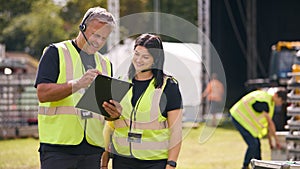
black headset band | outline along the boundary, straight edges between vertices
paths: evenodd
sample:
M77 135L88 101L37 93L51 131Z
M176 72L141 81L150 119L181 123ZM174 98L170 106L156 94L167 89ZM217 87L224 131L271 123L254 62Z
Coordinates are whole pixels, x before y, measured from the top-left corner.
M86 23L87 19L91 16L93 12L89 12L86 16L87 17L84 17L80 25L79 24L79 28L81 31L85 31L86 27Z

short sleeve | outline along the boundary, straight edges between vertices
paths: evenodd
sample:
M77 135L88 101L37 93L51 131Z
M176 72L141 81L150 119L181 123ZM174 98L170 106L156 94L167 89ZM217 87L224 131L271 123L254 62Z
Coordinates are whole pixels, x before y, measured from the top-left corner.
M253 104L252 105L253 109L257 112L261 112L266 111L264 112L269 112L269 107L267 103L268 102L261 102L257 101Z
M160 101L160 106L162 114L165 117L167 117L167 112L170 111L183 108L182 107L182 100L181 91L180 93L178 82L172 79L168 79L167 82L166 86L164 90L164 95ZM166 99L163 99L164 98Z
M43 54L40 60L37 73L36 80L34 85L36 88L38 84L43 83L56 83L58 78L59 72L59 61L58 50L54 45L50 45Z

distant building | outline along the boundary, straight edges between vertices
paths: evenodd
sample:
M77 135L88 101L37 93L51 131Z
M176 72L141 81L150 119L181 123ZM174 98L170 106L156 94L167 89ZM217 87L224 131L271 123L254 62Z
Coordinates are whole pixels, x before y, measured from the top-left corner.
M34 58L28 54L19 52L7 52L5 53L6 55L8 60L13 63L17 63L16 67L17 66L19 66L19 67L24 69L24 73L33 74L31 73L35 74L38 66L38 60Z
M5 51L5 45L0 45L0 138L22 137L33 136L37 136L37 119L38 101L36 93L36 89L34 87L35 76L38 65L38 61L31 56L25 53L19 52L9 52Z
M15 73L19 74L20 73L31 74L35 74L37 69L38 64L38 60L37 60L28 54L27 53L17 52L9 52L5 51L5 45L0 45L0 74L5 74L4 70L5 68L9 68L11 70L11 74L15 74Z

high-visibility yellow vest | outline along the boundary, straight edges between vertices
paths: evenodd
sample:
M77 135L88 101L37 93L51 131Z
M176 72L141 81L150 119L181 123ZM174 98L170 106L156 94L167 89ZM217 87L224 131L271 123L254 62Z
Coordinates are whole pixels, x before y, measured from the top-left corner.
M84 88L65 98L58 101L42 103L39 103L38 121L39 133L39 138L41 143L65 145L79 145L85 136L88 143L95 146L104 147L103 130L105 120L103 117L93 112L93 118L83 120L81 117L81 113L79 109L75 108L75 106L84 92ZM58 84L62 84L74 79L80 78L85 72L80 56L75 47L73 46L71 41L65 41L53 45L57 46L59 57L59 66L60 71L57 82ZM97 52L94 56L95 57L96 67L102 74L111 76L111 65L108 59Z
M167 119L161 115L159 104L161 99L166 99L165 95L163 95L163 91L165 87L167 78L165 77L163 87L155 89L154 84L154 79L152 79L149 85L146 90L141 96L138 100L134 109L131 104L132 92L132 87L120 103L123 108L122 115L119 120L113 121L113 125L115 129L112 138L113 145L117 153L121 155L130 156L143 160L152 160L167 159L169 146L170 132L167 123ZM142 135L140 143L132 142L128 142L128 134L130 130L130 119L132 119L132 133L138 133ZM136 113L133 113L135 109Z
M257 138L261 138L267 134L268 130L268 124L267 120L262 113L257 112L253 109L252 105L257 101L263 102L267 102L267 103L269 107L269 111L268 113L272 119L274 113L275 105L274 101L272 99L272 95L271 95L264 91L257 90L257 91L250 92L250 93L245 96L233 106L230 110L230 112L233 118L243 126L246 130L250 132L253 137Z

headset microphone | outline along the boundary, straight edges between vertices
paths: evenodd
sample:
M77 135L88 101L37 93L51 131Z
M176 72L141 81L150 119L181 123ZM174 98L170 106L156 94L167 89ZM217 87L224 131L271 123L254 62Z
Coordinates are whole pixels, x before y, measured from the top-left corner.
M88 44L89 46L90 44L83 30L80 29L81 32L84 38Z
M143 72L152 71L153 68L148 68L150 69L145 69L140 72Z

